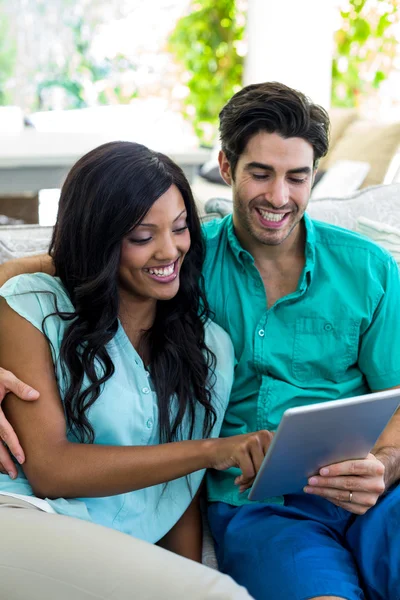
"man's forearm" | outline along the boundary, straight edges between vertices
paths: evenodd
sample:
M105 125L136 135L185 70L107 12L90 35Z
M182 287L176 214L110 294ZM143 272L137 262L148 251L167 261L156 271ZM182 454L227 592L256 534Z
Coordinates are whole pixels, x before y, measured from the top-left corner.
M398 410L393 417L378 440L372 452L385 466L385 484L387 489L400 481L400 410Z
M40 255L14 259L0 265L0 286L13 277L20 274L42 272L54 275L54 268L50 255Z

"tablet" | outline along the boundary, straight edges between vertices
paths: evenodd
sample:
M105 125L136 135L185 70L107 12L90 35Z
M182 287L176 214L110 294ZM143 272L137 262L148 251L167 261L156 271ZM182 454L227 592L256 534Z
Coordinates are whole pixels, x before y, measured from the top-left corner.
M365 458L372 448L400 403L400 388L361 396L288 409L285 412L248 496L249 500L262 501L271 497L300 492L307 483L309 477L316 474L324 466L346 460Z

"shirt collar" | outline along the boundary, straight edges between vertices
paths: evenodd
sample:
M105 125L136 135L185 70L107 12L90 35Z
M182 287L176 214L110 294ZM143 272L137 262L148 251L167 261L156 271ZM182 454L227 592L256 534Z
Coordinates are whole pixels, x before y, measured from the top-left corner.
M241 266L244 266L245 263L250 261L254 264L254 259L252 255L246 250L242 247L238 239L234 230L233 221L233 215L229 215L229 220L227 226L227 235L229 244L232 251L236 259L237 259Z
M311 282L315 264L315 244L316 240L315 227L311 218L305 212L303 219L306 231L305 254L305 265L301 281L299 287L303 287L305 282L306 285ZM234 255L242 267L247 262L254 263L254 258L249 252L242 247L235 233L233 223L233 216L230 214L227 226L227 236L230 247Z
M303 272L302 280L299 286L301 288L303 283L310 284L313 276L315 266L316 246L316 233L314 224L311 218L305 213L303 218L306 232L305 253L305 264Z

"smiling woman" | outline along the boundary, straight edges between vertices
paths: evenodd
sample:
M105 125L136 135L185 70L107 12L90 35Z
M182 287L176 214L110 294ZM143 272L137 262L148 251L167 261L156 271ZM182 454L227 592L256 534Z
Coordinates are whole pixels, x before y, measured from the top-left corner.
M39 391L40 399L28 404L9 394L5 402L5 413L21 441L27 459L13 480L0 473L0 520L3 538L12 540L0 558L2 589L12 590L6 598L26 597L24 590L37 584L34 572L41 574L40 599L102 597L124 600L132 597L133 584L139 597L193 598L247 598L247 594L222 575L210 575L204 567L182 563L182 578L171 580L171 574L180 570L180 566L165 569L164 553L137 543L138 539L158 545L195 561L201 560L201 523L198 499L205 468L225 469L235 465L242 469L249 487L271 439L267 431L217 440L232 384L234 359L232 344L226 333L209 319L209 308L202 288L203 240L191 190L182 170L167 157L134 143L116 142L99 147L80 159L70 172L63 187L50 250L56 277L42 273L16 276L0 289L0 363ZM48 544L30 551L24 559L26 577L15 581L9 566L21 566L18 545L26 545L25 530L33 541L45 530ZM96 574L99 570L118 586L118 595L113 584L107 595ZM141 567L141 559L162 571L149 581ZM109 554L121 558L120 548L125 559L117 569ZM97 553L94 561L87 540L93 540ZM28 508L21 519L14 507ZM103 525L103 531L90 529L92 524ZM62 562L55 559L63 546ZM64 552L72 543L73 553ZM89 572L89 581L80 576Z

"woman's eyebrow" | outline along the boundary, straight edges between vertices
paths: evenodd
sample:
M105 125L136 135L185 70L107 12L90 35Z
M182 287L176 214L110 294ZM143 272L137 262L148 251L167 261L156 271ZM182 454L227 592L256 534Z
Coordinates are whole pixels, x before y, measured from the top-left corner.
M159 227L155 224L147 223L142 222L137 225L137 227L141 227L139 226L150 228L155 228ZM186 214L186 209L184 209L173 221L174 224L185 212Z

